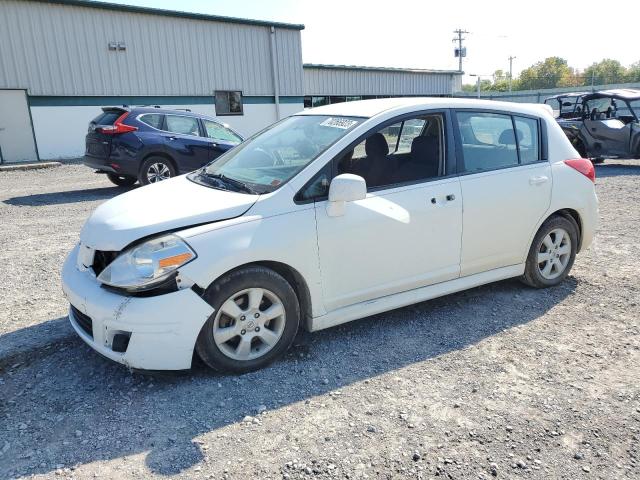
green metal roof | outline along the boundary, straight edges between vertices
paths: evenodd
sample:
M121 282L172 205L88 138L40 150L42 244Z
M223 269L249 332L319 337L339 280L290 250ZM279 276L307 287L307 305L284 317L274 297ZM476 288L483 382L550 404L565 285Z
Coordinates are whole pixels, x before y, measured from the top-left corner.
M45 3L56 4L118 11L134 13L138 13L174 17L210 21L230 23L281 28L299 30L306 28L301 24L292 24L259 20L203 14L188 12L127 5L96 1L88 0L30 0Z
M330 69L333 70L357 70L374 71L389 72L412 73L422 73L445 74L462 75L463 72L456 70L444 70L426 69L406 68L384 67L374 67L366 66L346 65L318 64L305 63L302 68Z

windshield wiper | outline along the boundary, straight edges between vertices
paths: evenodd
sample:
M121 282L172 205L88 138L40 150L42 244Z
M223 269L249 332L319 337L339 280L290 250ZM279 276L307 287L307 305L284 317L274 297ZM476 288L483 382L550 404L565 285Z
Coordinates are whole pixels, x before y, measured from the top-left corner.
M257 192L255 191L245 183L241 181L228 177L223 174L212 174L205 171L207 170L201 170L200 175L218 180L225 184L230 185L234 187L238 190L251 194L256 194Z

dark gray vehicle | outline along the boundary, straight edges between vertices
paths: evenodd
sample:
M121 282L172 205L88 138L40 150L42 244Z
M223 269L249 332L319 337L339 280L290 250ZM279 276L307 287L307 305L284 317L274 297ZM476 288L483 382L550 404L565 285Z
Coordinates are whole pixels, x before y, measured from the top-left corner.
M556 119L560 118L565 119L582 118L582 97L589 92L569 92L546 98L544 102L547 105L551 106L554 112Z
M619 158L623 159L640 158L640 90L628 89L617 89L588 93L577 94L577 100L571 114L559 115L557 121L578 152L585 158L590 158L595 163L601 163L606 158Z

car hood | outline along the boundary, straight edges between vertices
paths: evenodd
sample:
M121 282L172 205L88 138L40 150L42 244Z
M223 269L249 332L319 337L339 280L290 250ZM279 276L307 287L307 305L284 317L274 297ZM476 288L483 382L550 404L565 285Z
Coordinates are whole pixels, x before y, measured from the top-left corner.
M82 243L96 250L119 251L135 240L154 234L199 224L224 220L243 215L257 200L259 196L216 189L200 185L190 181L184 175L172 179L142 187L120 195L100 205L89 218L82 229L80 237Z

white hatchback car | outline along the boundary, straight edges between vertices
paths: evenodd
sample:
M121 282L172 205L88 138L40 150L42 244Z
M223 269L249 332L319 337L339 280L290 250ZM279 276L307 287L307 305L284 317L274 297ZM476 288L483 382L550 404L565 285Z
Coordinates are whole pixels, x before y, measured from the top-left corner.
M593 164L579 157L551 115L542 106L444 98L397 98L344 103L307 110L276 123L196 172L125 193L99 206L83 227L78 245L70 252L63 269L63 288L71 304L69 320L80 337L100 354L137 370L187 370L196 352L208 366L224 371L243 372L260 368L286 352L300 326L313 331L498 280L519 277L531 287L547 287L559 284L571 269L576 253L590 245L598 219Z

